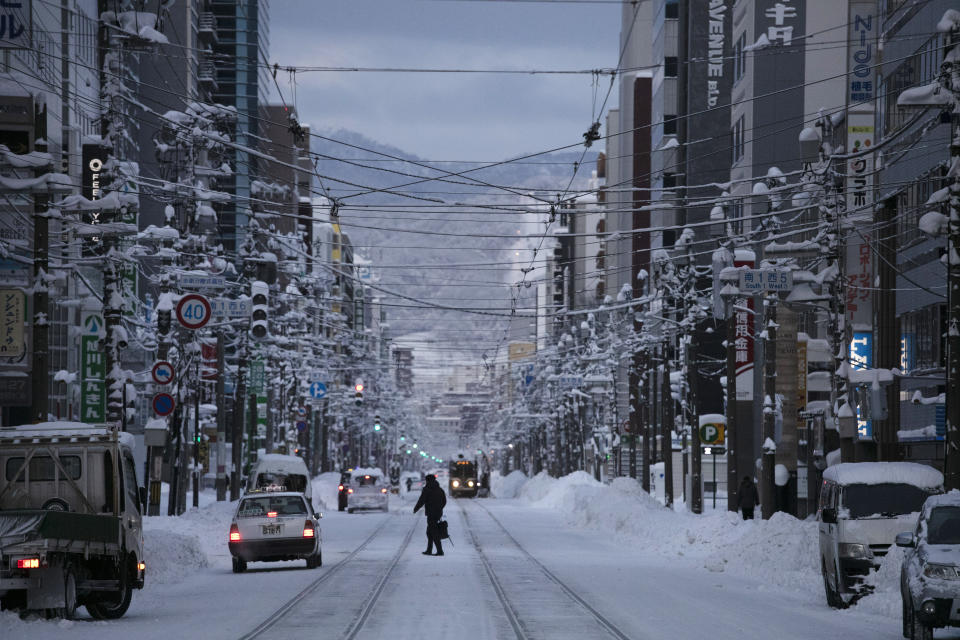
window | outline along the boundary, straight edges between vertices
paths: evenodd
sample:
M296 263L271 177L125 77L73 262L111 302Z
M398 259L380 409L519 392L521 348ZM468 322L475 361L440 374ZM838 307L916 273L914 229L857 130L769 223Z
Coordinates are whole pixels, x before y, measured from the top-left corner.
M258 497L244 499L237 514L239 518L254 517L262 517L271 512L281 515L307 515L306 504L300 496L258 496Z
M59 470L51 457L36 455L30 459L28 467L25 471L31 482L63 480L62 474ZM5 469L5 474L7 482L25 482L24 472L14 477L24 462L25 456L8 458ZM81 461L79 456L71 455L60 456L61 464L73 480L81 478Z
M664 172L662 177L663 189L672 189L676 187L677 183L676 174L668 172Z
M677 135L677 124L678 120L676 115L664 115L664 135Z
M603 251L599 251L596 257L596 270L601 271L605 269L605 254Z
M664 67L665 77L678 77L678 58L675 56L668 56L664 58Z
M665 19L678 19L679 15L679 4L678 0L666 0L665 7Z
M746 48L747 44L746 37L746 32L742 32L734 44L733 61L733 79L735 83L741 79L746 72Z
M934 81L938 76L943 56L943 41L940 35L935 35L918 48L916 52L901 63L889 74L883 77L882 86L877 93L883 100L882 126L884 134L889 135L901 127L912 115L912 109L897 106L897 100L901 92L908 88L924 85Z
M601 219L597 222L595 234L600 235L605 233L605 219Z
M125 453L122 457L123 461L123 466L124 484L126 492L132 504L137 505L138 511L140 504L138 486L134 464L132 458Z
M732 131L732 164L736 164L743 156L745 152L744 131L744 116L741 116L736 122Z

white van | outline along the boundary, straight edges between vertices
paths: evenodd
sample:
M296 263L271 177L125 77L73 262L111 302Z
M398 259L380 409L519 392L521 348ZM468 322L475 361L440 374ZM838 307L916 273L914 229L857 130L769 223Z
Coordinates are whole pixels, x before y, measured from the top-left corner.
M246 491L248 492L270 488L274 490L282 490L303 493L312 506L312 489L309 471L304 460L298 456L279 454L264 454L258 459L250 473Z
M927 465L905 462L866 462L862 463L842 463L828 467L823 474L817 513L822 574L827 602L832 607L843 607L847 601L844 595L859 593L864 578L871 570L876 569L899 533L913 528L926 497L943 491L943 476L941 472Z

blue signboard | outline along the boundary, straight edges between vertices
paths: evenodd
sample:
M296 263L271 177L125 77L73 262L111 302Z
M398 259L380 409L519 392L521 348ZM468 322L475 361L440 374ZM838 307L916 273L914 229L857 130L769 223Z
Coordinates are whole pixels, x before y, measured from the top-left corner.
M317 381L310 384L309 391L311 397L319 399L325 397L327 392L327 386L322 382Z
M902 372L906 373L910 371L914 368L914 334L910 333L905 333L901 337L900 368Z
M854 332L850 347L850 367L855 370L864 370L872 367L872 332ZM873 440L872 421L863 417L864 408L859 402L856 407L858 439L863 440Z

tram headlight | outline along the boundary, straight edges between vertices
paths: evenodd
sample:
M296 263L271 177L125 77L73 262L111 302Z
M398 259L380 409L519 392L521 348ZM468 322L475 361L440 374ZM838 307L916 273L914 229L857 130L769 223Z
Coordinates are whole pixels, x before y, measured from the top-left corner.
M473 480L469 480L468 482L468 486L469 488L473 488L475 484Z
M452 483L452 487L454 488L458 488L460 484L459 481L460 480L453 480Z

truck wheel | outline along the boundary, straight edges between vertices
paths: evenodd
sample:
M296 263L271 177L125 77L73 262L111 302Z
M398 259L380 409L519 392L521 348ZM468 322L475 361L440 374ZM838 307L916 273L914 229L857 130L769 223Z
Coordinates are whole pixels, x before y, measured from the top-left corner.
M61 612L61 617L66 620L70 620L74 619L76 613L77 605L76 574L72 566L67 565L64 570L64 586L65 590L64 597L64 606Z
M120 585L119 591L98 602L86 604L86 608L92 617L96 619L117 619L123 616L128 609L131 601L133 589L126 560L121 562L119 579Z
M830 584L829 576L827 572L824 560L822 558L822 573L827 604L831 607L836 608L843 608L843 601L838 588Z
M233 573L242 573L246 571L247 565L246 561L239 557L233 557L232 562Z

